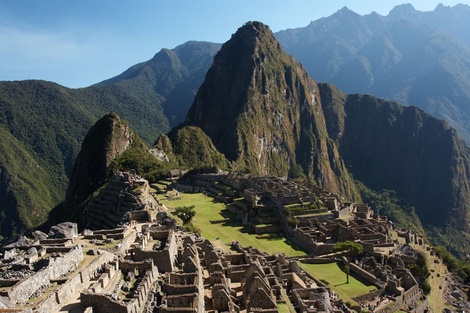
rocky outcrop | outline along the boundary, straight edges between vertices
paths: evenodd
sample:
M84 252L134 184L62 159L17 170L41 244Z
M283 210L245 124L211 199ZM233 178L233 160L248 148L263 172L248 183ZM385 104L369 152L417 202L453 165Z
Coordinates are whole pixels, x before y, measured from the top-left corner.
M328 138L318 86L295 60L284 52L268 27L258 22L249 22L239 29L217 54L186 118L185 125L199 126L211 139L217 149L221 152L240 169L245 169L258 174L265 175L287 176L292 168L300 166L303 172L322 187L348 198L354 198L355 192L352 181L333 141Z
M128 126L126 122L120 119L118 115L114 113L109 113L99 120L96 123L90 130L84 140L80 151L77 157L67 191L62 215L64 219L77 218L83 208L84 203L94 191L104 184L108 176L108 169L112 161L128 149L132 144L135 136Z

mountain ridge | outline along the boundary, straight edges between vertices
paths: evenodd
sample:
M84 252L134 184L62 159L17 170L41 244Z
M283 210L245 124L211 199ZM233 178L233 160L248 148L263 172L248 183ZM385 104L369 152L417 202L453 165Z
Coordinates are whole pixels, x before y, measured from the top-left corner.
M317 85L294 59L283 51L268 26L258 22L248 22L243 26L224 44L214 60L188 114L184 125L192 125L200 127L212 140L217 149L239 168L248 168L252 172L263 175L287 176L294 167L301 166L306 176L322 187L351 199L357 198L357 193L333 142L327 136Z
M372 94L381 98L394 100L406 105L415 105L450 123L468 143L470 139L470 95L468 91L470 87L470 36L462 30L469 28L470 7L465 5L451 7L437 6L435 10L430 12L417 11L410 5L396 6L388 15L383 16L373 13L361 16L344 7L329 17L313 21L309 26L277 32L276 36L288 53L295 55L313 77L319 81L333 83L347 93ZM439 89L438 96L434 90ZM446 83L441 85L438 81Z

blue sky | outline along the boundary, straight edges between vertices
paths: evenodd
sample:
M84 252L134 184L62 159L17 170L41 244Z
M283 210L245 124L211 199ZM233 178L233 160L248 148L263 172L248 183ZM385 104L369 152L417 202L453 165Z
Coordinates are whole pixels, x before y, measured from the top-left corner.
M274 32L289 28L304 27L314 20L328 16L345 6L362 15L375 11L384 16L396 5L410 2L417 10L432 11L440 3L451 7L458 3L470 4L470 1L442 1L424 0L410 1L380 0L212 0L0 0L0 80L42 79L56 82L62 85L75 88L88 86L119 74L134 64L148 60L162 48L171 48L190 40L199 40L223 43L241 26L247 21L256 20L269 25Z

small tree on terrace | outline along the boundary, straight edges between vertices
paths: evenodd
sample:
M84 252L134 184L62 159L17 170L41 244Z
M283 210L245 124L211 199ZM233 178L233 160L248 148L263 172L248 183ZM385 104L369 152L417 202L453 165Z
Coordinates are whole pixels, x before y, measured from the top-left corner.
M363 253L363 246L360 244L355 242L349 241L345 241L343 242L337 242L333 247L333 252L337 252L346 251L347 253L348 264L345 267L345 271L347 278L347 283L349 283L350 258L354 255L359 255Z
M189 224L194 216L195 216L196 212L194 209L196 207L193 205L191 206L184 206L175 208L175 215L179 217L183 222L184 225Z

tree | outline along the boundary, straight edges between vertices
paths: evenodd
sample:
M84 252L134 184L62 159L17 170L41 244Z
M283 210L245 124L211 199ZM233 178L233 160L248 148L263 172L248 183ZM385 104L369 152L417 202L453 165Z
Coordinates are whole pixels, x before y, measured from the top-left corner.
M337 252L346 251L347 253L348 264L345 266L345 270L347 281L348 284L349 282L350 258L354 255L359 255L363 253L363 246L360 244L355 242L349 241L345 241L343 242L337 242L333 247L333 252Z
M175 214L182 220L184 225L189 224L194 216L195 216L196 212L194 209L196 207L193 205L191 206L184 206L175 208Z

